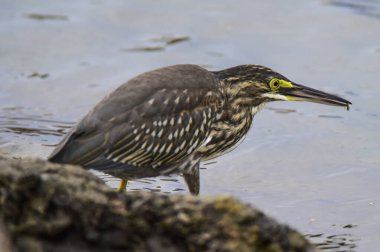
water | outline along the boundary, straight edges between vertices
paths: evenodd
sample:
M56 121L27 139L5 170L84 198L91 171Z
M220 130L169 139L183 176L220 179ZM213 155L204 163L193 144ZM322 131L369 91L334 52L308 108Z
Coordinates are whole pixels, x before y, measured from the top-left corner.
M253 128L242 144L234 151L209 164L203 164L201 174L201 195L230 194L256 206L278 219L295 227L309 237L325 251L375 251L379 250L380 226L380 132L380 101L378 97L380 93L380 1L339 0L323 1L276 0L268 1L171 1L167 0L157 1L87 0L66 2L62 1L41 1L1 0L0 19L0 154L12 157L38 156L45 158L68 130L103 96L134 75L158 67L180 63L195 63L214 70L246 63L256 63L270 66L296 82L341 95L354 103L351 110L306 103L282 102L269 104L254 120ZM129 190L151 190L166 193L187 193L181 178L174 176L138 180L129 185ZM116 187L118 180L108 176L100 175L112 186Z

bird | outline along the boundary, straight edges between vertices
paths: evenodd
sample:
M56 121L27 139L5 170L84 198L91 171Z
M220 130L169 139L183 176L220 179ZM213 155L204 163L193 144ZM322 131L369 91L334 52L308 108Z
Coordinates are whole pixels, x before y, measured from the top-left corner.
M215 158L229 151L242 141L250 129L254 116L270 101L305 101L344 107L348 110L351 102L340 97L295 83L279 73L265 66L252 64L241 65L218 71L209 71L197 65L187 64L178 64L149 71L136 76L120 86L97 104L77 125L73 127L56 147L48 158L50 162L79 165L86 169L94 169L121 179L118 191L126 191L127 180L173 174L182 174L191 194L198 195L200 190L199 173L200 162Z

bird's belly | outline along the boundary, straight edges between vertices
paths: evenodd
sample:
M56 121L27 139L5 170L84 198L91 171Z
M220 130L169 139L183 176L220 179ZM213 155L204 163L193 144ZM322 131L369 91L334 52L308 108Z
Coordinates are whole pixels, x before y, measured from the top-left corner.
M125 164L120 162L115 162L111 160L107 160L101 159L99 163L95 162L85 168L96 170L122 179L136 179L148 177L154 177L162 175L168 175L173 174L182 173L187 171L199 163L200 156L193 153L185 159L181 161L172 163L168 163L164 165L158 166L146 165L148 166L137 166L129 164Z
M137 179L149 177L154 177L159 176L162 174L160 172L155 169L151 167L142 167L124 166L126 167L122 167L112 168L102 171L103 172L118 178L125 179Z

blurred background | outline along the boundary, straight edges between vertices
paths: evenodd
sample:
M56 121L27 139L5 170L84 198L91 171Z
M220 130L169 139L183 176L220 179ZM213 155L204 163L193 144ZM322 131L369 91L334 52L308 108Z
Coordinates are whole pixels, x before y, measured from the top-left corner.
M142 72L168 65L183 63L198 64L210 70L216 70L247 63L261 64L272 68L298 83L343 96L354 104L349 112L341 108L298 102L281 102L269 104L255 117L251 131L243 143L234 151L202 166L201 175L201 195L229 194L258 207L274 217L300 230L324 251L375 251L379 249L380 227L380 97L380 0L286 0L253 1L249 0L228 1L224 0L190 1L180 0L82 0L78 1L0 0L0 155L17 158L29 156L46 158L67 131L103 97L128 79ZM188 194L181 177L174 176L138 180L129 184L129 190L138 190ZM118 179L99 174L111 186L116 187Z

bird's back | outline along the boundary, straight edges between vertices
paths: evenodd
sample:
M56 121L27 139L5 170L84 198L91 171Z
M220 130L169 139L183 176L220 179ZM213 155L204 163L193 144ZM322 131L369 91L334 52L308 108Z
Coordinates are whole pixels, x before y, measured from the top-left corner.
M212 73L198 66L192 65L176 65L144 73L128 81L106 97L89 112L56 148L48 159L54 162L76 164L91 168L95 165L103 164L107 166L118 164L137 167L158 166L168 163L179 162L191 154L189 147L193 150L203 142L208 134L207 127L202 127L202 123L210 123L218 107L218 81Z

